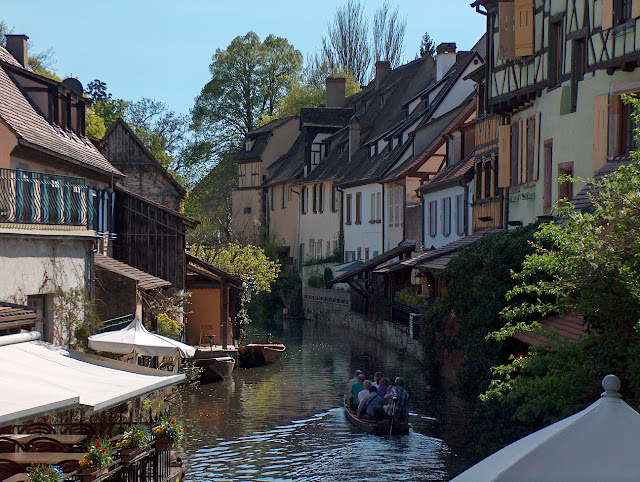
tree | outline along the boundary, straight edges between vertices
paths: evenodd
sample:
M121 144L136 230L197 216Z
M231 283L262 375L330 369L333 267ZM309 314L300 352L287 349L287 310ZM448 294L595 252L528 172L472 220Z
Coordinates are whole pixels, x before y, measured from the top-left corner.
M135 133L149 150L156 160L166 168L170 166L176 171L181 172L184 167L181 157L182 152L187 142L188 126L188 116L179 116L162 102L143 97L140 101L129 103L125 118Z
M436 52L436 44L434 40L430 36L428 32L426 32L422 38L419 53L420 57L430 56L431 58L435 58Z
M0 21L0 46L6 46L6 35L9 34L13 33L13 29L10 28L4 21Z
M200 161L217 161L217 155L228 150L230 145L237 145L246 134L257 127L262 115L273 115L277 106L293 84L297 82L302 66L302 55L284 39L270 35L262 43L254 31L246 34L235 38L226 49L217 49L213 57L210 69L212 78L205 86L196 100L192 113L192 128L196 135L196 145L190 146L204 158ZM196 161L195 156L191 156L192 161Z
M98 138L102 138L108 129L115 123L118 118L125 118L129 103L120 99L113 99L112 94L108 92L106 83L96 79L87 84L85 94L92 102L92 107L86 111L86 126L87 134Z
M373 31L373 46L374 58L378 60L390 61L392 69L400 65L403 49L403 44L406 27L406 18L400 18L398 6L392 9L390 2L386 0L380 8L376 12L374 16Z

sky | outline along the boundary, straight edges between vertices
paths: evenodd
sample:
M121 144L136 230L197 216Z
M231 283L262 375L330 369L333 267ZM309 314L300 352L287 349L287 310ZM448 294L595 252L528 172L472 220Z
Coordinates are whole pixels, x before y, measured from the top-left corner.
M93 79L101 79L115 98L136 101L144 97L164 102L177 113L188 114L203 86L210 80L209 67L213 53L228 46L232 39L253 29L263 40L269 33L285 38L306 57L318 48L337 7L344 4L346 0L327 0L312 2L304 0L111 0L107 2L66 0L58 3L42 0L0 0L0 17L15 33L28 35L30 52L36 53L52 48L54 63L51 67L62 77L75 76L86 86ZM414 60L422 37L427 31L436 42L456 42L459 50L469 50L485 31L485 18L469 6L472 0L394 0L406 22L404 61ZM384 0L362 0L369 18Z

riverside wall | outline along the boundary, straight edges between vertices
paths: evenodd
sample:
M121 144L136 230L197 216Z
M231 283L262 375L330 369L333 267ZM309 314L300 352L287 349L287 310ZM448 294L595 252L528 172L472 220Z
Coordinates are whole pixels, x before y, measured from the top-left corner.
M339 290L303 287L303 305L306 318L323 322L331 326L355 331L370 337L374 341L388 345L404 351L408 354L422 359L422 347L419 342L411 337L409 327L399 323L384 321L367 320L364 316L350 310L350 295L347 291Z

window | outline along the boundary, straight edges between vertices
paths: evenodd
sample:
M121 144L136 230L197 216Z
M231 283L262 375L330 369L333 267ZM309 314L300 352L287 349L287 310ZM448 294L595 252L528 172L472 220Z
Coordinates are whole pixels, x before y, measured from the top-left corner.
M251 163L251 186L258 186L260 183L260 178L259 167L258 163Z
M323 256L323 242L322 240L318 240L316 244L317 252L317 258L321 259Z
M625 104L621 102L621 119L619 147L618 151L619 155L627 155L639 147L637 140L635 138L634 132L638 127L638 123L632 118L633 106Z
M464 223L465 219L464 196L462 195L456 195L456 233L461 236L465 234Z
M394 213L395 219L395 223L394 223L396 227L401 225L401 218L400 214L401 212L400 207L401 203L402 187L398 185L395 187L396 193L394 197L395 199Z
M368 261L369 259L369 252L370 252L369 248L365 248L365 261Z
M492 197L492 178L491 173L492 169L491 162L489 161L483 164L484 174L484 198L488 198Z
M352 201L351 203L352 195L347 193L346 197L345 216L346 217L345 224L350 225L351 223L351 207Z
M270 189L271 193L270 206L271 210L275 210L275 190L276 190L275 186Z
M302 214L306 214L307 210L307 202L308 188L304 185L301 190L301 201L300 199L301 205L301 212Z
M451 226L451 197L447 197L442 199L442 220L443 236L450 236Z
M613 5L614 10L613 13L613 19L614 25L619 25L624 23L632 18L632 0L614 0Z
M332 242L328 241L326 243L326 254L328 257L331 253L331 243Z
M314 184L312 188L312 210L315 214L317 211L317 185Z
M245 150L247 151L251 151L255 143L255 139L247 139L245 145Z
M437 201L435 200L429 202L429 235L434 238L437 234Z
M375 200L375 192L370 195L371 200L370 201L370 223L375 223L376 219Z
M389 199L388 203L389 209L388 217L389 219L389 226L393 226L394 222L394 201L395 191L393 186L392 185L388 185L388 189Z
M313 170L313 166L317 166L320 162L322 158L322 143L312 143L311 148L311 162L312 168Z
M250 207L244 207L243 213L246 214L251 214L252 210L252 208Z
M318 188L318 197L319 195L318 204L318 210L321 214L322 213L324 209L324 185L319 183Z
M558 163L558 199L565 199L570 202L573 198L573 183L569 182L561 182L560 176L565 175L573 176L573 162L567 162L563 163Z
M314 239L310 239L309 242L309 257L311 258L315 257L316 253L315 252L316 247L315 245L315 241Z
M337 202L337 187L334 185L332 185L331 196L331 209L333 213L337 212L338 205Z
M357 192L356 195L355 215L356 215L355 223L357 224L361 224L362 205L361 194L360 192Z
M356 258L357 260L361 260L362 254L362 248L360 247L358 247L356 251Z
M552 24L549 33L549 63L548 70L549 88L560 86L563 69L563 44L562 21L560 21Z
M245 187L247 182L246 178L247 166L246 164L239 164L238 167L239 180L238 183L239 187Z
M477 200L482 199L482 183L483 173L484 171L482 167L482 160L481 162L480 158L476 164L476 177L475 182L476 194L476 198Z
M282 187L282 192L281 207L282 209L286 208L287 200L287 188L286 184L283 184Z
M381 222L381 192L377 192L379 193L376 193L376 218L377 222Z
M572 64L571 99L571 112L575 112L577 108L578 92L578 83L583 80L586 67L586 41L584 37L573 41L572 46Z
M543 205L543 214L550 214L552 202L552 149L553 143L552 139L547 139L544 144L544 182Z

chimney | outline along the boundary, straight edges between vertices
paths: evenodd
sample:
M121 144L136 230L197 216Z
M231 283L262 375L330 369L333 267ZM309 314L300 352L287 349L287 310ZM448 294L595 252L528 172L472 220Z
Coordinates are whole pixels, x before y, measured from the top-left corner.
M357 116L354 115L349 122L349 162L351 162L356 152L360 146L360 122Z
M344 106L345 96L345 78L339 78L328 77L326 80L326 107L333 108L341 108Z
M11 55L25 68L29 67L28 66L28 51L27 44L28 36L22 35L6 34L6 48Z
M450 43L442 43L436 47L436 81L440 81L456 61L456 42Z
M375 75L375 87L378 91L383 82L389 74L391 70L390 61L377 61L375 65L376 72Z

